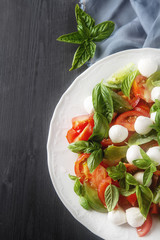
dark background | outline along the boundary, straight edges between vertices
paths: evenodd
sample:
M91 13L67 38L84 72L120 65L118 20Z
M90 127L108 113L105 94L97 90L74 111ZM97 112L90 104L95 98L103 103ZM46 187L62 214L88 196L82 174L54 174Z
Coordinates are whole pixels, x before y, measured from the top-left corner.
M59 239L66 240L99 239L74 219L59 199L52 185L48 171L47 162L46 144L48 135L49 124L55 107L61 96L78 74L85 70L85 67L71 72L67 71L71 66L72 59L76 46L69 44L56 42L56 38L62 34L71 32L76 30L76 24L74 14L74 8L77 1L73 0L0 0L0 240L50 240Z

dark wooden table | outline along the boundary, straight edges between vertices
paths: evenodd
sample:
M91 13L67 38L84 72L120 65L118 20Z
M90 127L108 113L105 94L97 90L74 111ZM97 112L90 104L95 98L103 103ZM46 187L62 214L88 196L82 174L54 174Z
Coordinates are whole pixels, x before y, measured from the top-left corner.
M76 30L76 25L74 14L75 0L0 0L0 240L66 240L99 239L74 219L59 199L52 185L48 171L46 147L49 125L54 109L61 96L78 74L85 70L85 67L71 72L67 71L71 67L72 57L77 46L56 42L56 38L60 35Z

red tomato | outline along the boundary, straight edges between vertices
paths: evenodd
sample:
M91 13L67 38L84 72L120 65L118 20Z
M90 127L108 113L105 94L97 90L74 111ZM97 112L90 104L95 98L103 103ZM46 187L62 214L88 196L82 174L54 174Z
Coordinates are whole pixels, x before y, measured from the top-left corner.
M130 105L134 108L138 103L140 100L140 98L139 97L135 97L132 91L131 91L130 95L130 99L124 95L122 91L119 91L118 94L127 101L128 101Z
M127 172L132 173L133 173L139 169L134 165L129 163L124 163L124 164L126 168Z
M150 213L153 214L158 214L158 205L153 203L152 202L150 209Z
M142 116L143 114L141 112L132 110L133 111L128 111L123 113L118 116L115 122L115 124L121 125L127 128L129 132L130 131L135 131L134 126L134 122L135 124L136 119L138 116Z
M150 102L152 102L150 94L150 92L146 87L145 85L147 78L141 75L138 75L135 79L132 85L132 90L136 98L137 97L138 97L144 100L149 103Z
M93 171L92 176L90 180L90 182L91 186L95 188L96 189L97 189L103 179L105 179L107 176L108 175L106 169L102 166L100 165Z
M148 214L147 218L143 225L137 228L137 232L139 237L143 237L144 236L150 231L152 224L152 219L150 214Z
M127 197L120 195L119 198L118 205L124 209L125 210L131 207L132 206L127 199Z
M72 128L76 130L83 130L87 125L92 118L93 120L93 115L83 115L79 116L72 118Z
M87 158L91 155L86 153L85 154L81 154L78 158L75 163L75 167L74 168L76 176L80 178L81 183L83 183L84 180L87 180L91 178L91 173L89 171L87 164Z
M130 204L134 207L137 205L137 197L135 192L134 194L132 194L129 196L127 196L127 199Z
M72 128L69 130L68 131L66 137L69 143L72 143L74 140L79 134L77 131Z
M122 146L126 145L128 140L134 133L129 131L127 139L126 138L123 142L117 143L113 143L110 138L106 139L103 139L101 142L102 147L106 148L107 147L110 145L112 145L112 144L116 146Z
M105 198L104 194L107 187L108 186L111 184L112 180L110 177L106 177L108 178L103 179L99 185L98 188L98 194L99 198L103 204L105 206L106 206L105 199Z
M94 125L93 122L88 123L87 125L82 131L74 140L74 142L81 141L82 140L87 141L92 134L93 133L93 129Z
M150 148L155 146L159 146L158 145L157 141L152 140L152 141L149 142L141 145L141 147L145 152Z
M155 175L160 176L160 170L158 170L154 172Z
M149 112L150 114L150 108L146 102L142 100L138 103L138 105L133 109L140 112L143 113L141 114L147 117L151 116L150 115Z

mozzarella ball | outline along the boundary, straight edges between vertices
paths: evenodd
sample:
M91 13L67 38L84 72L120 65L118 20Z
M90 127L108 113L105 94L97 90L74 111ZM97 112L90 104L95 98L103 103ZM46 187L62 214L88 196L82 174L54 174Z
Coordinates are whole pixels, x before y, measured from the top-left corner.
M156 99L160 100L160 87L154 87L151 92L151 98L153 102L154 100L154 103Z
M143 158L142 157L140 151L140 147L137 145L132 145L132 146L128 148L126 155L127 160L131 165L133 161L134 160Z
M126 216L128 224L133 227L138 227L142 226L146 219L145 218L141 213L139 208L137 207L132 207L126 210Z
M138 173L134 174L134 178L141 184L143 184L143 180L144 172L136 172ZM152 182L152 181L151 179L150 181L147 185L148 188L151 184Z
M124 210L123 209L119 207L117 210L114 210L108 213L108 217L109 221L111 221L113 224L117 225L121 225L126 223L127 222L126 218L126 214Z
M153 122L155 122L156 113L158 112L154 112L152 113L151 113L150 117Z
M128 130L124 127L120 125L114 125L110 128L109 132L109 136L113 143L119 143L125 140L128 136Z
M158 65L156 61L152 59L148 58L143 58L145 59L141 59L138 63L138 69L141 74L146 77L148 77L152 74L157 71L158 67Z
M155 161L159 166L160 164L160 147L158 146L154 146L156 147L149 148L148 152L147 150L147 155L149 156L151 160Z
M92 96L88 96L84 101L84 103L83 103L85 111L89 114L91 114L94 110L92 100Z
M153 129L150 127L153 123L152 119L148 118L149 117L140 116L138 117L137 118L134 125L135 131L140 134L146 134L148 133Z

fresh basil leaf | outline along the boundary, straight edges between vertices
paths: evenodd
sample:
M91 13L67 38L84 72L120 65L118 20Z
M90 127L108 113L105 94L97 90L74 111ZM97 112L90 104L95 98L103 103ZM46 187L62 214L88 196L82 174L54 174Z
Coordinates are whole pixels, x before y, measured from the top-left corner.
M135 133L129 138L128 143L129 146L134 145L141 145L149 142L153 140L157 141L157 134L155 130L150 131L148 134L145 135L141 135L137 133Z
M120 91L121 87L121 83L117 84L113 84L108 82L105 82L104 85L105 85L109 88L114 89L112 90L116 89L115 90L119 89Z
M92 30L95 25L95 20L88 14L81 9L78 4L76 4L75 11L76 18L78 25L80 25L84 24L87 29Z
M136 194L141 214L146 218L148 214L150 207L151 204L153 199L153 195L151 190L147 187L142 185L138 185L140 186L136 186Z
M157 137L158 144L160 145L160 132L158 132Z
M157 99L156 99L154 104L152 105L150 109L150 113L156 112L156 111L160 110L160 101Z
M120 194L124 196L130 196L130 195L135 193L136 192L136 188L135 188L128 190L120 188L119 191Z
M70 175L68 175L71 180L75 180L79 178L75 176L68 174Z
M150 182L152 178L154 172L157 170L154 164L151 164L145 171L143 177L143 182L144 186L147 186Z
M92 173L101 162L103 159L103 153L102 149L98 149L100 150L97 150L91 153L91 154L87 160L87 164L90 172Z
M66 34L61 36L58 38L57 39L58 41L70 43L77 44L81 44L83 43L85 39L78 33L80 32L74 32L72 33Z
M109 212L113 210L114 210L115 207L119 199L119 192L117 187L111 184L106 188L105 193L105 200L107 208Z
M158 186L155 190L153 194L153 203L157 204L160 203L160 186Z
M151 159L150 158L142 148L141 147L140 151L142 158L149 161L150 163L151 161Z
M80 204L84 209L89 210L90 208L90 206L87 199L85 197L81 196L80 195L79 202Z
M114 22L110 21L106 21L104 22L103 22L93 27L91 33L91 39L96 42L102 41L103 40L109 37L113 31L114 30L114 26L115 26Z
M75 181L74 187L74 191L79 197L81 195L82 191L82 187L79 179L77 178Z
M123 81L122 84L121 88L123 93L125 93L123 94L129 98L130 98L130 91L134 80L139 73L139 71L137 70L134 71L129 73Z
M111 162L114 162L115 160L124 158L126 155L126 153L128 148L127 144L126 146L114 146L112 145L110 146L104 150L104 158Z
M121 188L127 190L125 191L129 190L129 185L126 181L126 178L125 177L121 179L120 178L119 183Z
M72 70L80 67L92 57L93 57L93 56L95 52L96 46L95 44L91 42L86 41L80 45L74 55L74 56L71 69L70 68L70 72Z
M126 173L126 182L130 185L135 185L135 186L139 184L135 178L129 173Z
M147 89L151 90L152 88L156 86L160 86L160 71L158 71L154 73L147 79L146 84Z
M92 135L90 136L89 140L96 141L98 142L103 140L103 139L108 137L109 127L108 121L107 120L101 113L95 112L94 115L94 126Z
M121 161L118 165L110 167L107 168L108 175L114 180L118 180L124 178L125 176L126 168L125 166Z
M101 148L101 144L97 143L98 142L82 141L76 141L78 142L71 143L68 147L72 152L77 153L92 153L92 152Z
M100 113L106 117L109 124L112 120L113 114L113 104L111 96L107 87L101 83L98 83L94 88L92 92L92 98L93 104L95 111Z
M132 107L129 103L129 102L113 91L109 89L110 94L112 98L113 102L114 111L118 113L122 113L124 112L132 109Z
M147 169L149 166L150 168L150 166L152 162L148 160L144 159L136 159L138 160L133 160L133 164L139 168L142 169Z
M157 110L155 118L155 125L154 123L152 127L159 133L160 131L160 109L158 110ZM157 135L157 141L159 137Z

